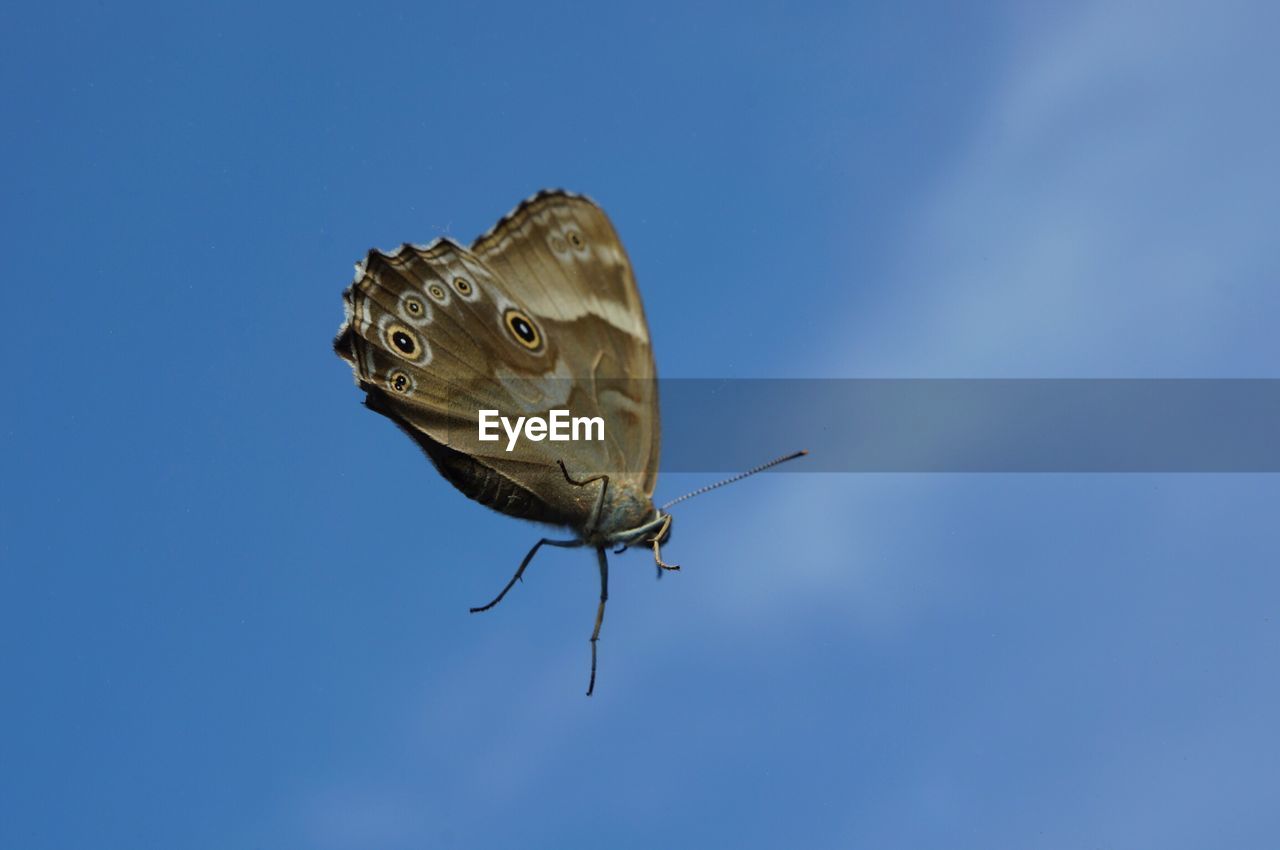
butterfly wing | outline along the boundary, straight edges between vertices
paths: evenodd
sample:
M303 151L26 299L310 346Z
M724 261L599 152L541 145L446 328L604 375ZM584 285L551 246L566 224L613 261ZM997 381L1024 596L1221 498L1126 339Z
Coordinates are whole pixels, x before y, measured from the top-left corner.
M655 367L646 319L630 261L609 219L597 205L585 197L561 191L543 192L520 205L473 245L473 252L497 273L536 314L554 321L566 331L561 341L576 380L592 383L592 395L605 417L610 454L600 471L635 474L640 491L647 496L653 493L660 447L660 432Z
M350 363L371 408L391 418L420 443L444 475L470 497L508 514L582 527L594 503L594 491L567 484L556 462L561 460L577 478L609 471L621 488L651 495L655 481L659 438L654 367L643 311L627 257L603 211L584 198L558 192L541 194L523 204L469 250L445 239L424 247L405 245L392 254L371 250L346 294L347 318L334 347ZM552 408L567 408L576 416L598 416L605 421L604 440L566 443L522 440L509 452L505 435L495 443L478 439L478 410L494 408L506 416L544 415Z

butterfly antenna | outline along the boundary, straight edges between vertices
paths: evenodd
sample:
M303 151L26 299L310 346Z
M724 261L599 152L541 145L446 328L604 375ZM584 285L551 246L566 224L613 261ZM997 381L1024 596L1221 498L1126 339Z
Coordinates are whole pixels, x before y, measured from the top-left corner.
M665 511L672 506L678 503L721 487L741 480L763 471L808 454L808 450L801 450L785 456L778 458L749 470L735 475L713 484L705 486L677 498L661 506L661 510Z

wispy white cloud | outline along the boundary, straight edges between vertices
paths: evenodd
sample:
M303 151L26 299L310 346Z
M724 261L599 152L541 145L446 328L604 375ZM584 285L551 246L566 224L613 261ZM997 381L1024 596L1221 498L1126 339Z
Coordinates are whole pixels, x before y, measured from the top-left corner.
M1032 16L1018 21L1003 80L995 85L971 137L958 140L954 165L923 198L897 242L884 286L897 294L867 316L855 354L841 337L828 341L823 357L845 363L849 374L894 376L1196 376L1272 374L1261 352L1275 352L1271 334L1255 319L1259 308L1278 305L1260 270L1271 266L1274 254L1266 223L1275 220L1280 182L1273 160L1280 124L1266 101L1265 16L1257 6L1158 5L1100 3L1045 21Z

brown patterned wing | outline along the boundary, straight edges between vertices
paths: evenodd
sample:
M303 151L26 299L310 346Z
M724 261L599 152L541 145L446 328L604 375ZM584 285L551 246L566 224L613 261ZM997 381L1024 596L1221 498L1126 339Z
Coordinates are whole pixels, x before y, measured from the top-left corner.
M584 383L607 421L606 433L611 435L610 456L604 469L633 473L635 482L645 495L653 494L660 448L660 429L655 368L646 319L630 261L609 219L595 203L584 197L561 191L548 191L527 200L472 245L472 251L503 280L511 292L541 318L563 327L560 341L576 379Z
M370 251L346 294L347 318L334 347L350 363L370 407L394 420L425 449L442 473L469 496L507 514L581 527L592 507L594 490L568 485L556 464L560 459L581 478L608 471L623 489L651 494L656 476L658 444L657 401L647 327L626 257L605 215L588 200L556 192L529 200L469 250L445 239L424 247L405 245L395 252ZM557 443L521 441L512 452L505 443L478 440L478 410L495 409L508 416L543 415L551 408L568 408L577 416L601 416L606 422L604 442Z

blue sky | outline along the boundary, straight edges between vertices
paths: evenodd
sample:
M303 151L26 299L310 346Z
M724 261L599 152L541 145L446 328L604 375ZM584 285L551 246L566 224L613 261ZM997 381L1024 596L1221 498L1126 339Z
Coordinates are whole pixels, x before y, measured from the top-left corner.
M547 185L588 192L608 209L636 265L662 375L689 377L1275 377L1280 125L1274 98L1276 13L1265 3L963 5L722 4L405 6L12 6L3 11L0 148L10 321L0 343L13 380L0 424L0 682L0 844L7 847L315 848L773 846L1274 847L1280 828L1272 791L1280 783L1277 478L1265 475L768 475L682 506L669 552L686 569L658 583L643 553L616 558L596 698L583 698L596 566L582 551L546 551L498 611L467 615L498 588L541 530L482 509L455 493L396 429L362 408L346 367L328 350L352 264L371 246L479 234L521 198ZM706 481L683 473L659 480L661 500Z

